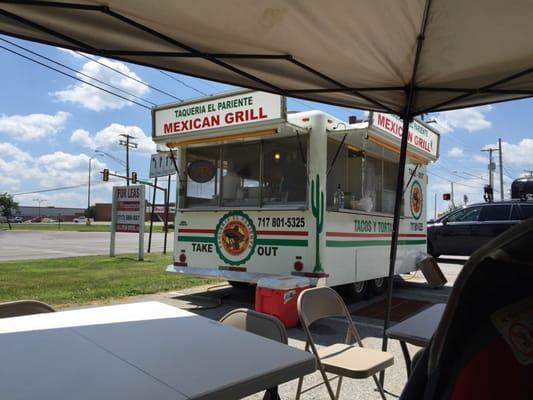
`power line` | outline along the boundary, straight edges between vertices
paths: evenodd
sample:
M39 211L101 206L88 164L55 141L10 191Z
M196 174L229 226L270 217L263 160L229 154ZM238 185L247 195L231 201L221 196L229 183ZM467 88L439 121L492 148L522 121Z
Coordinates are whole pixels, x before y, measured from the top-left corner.
M454 184L462 186L476 189L480 189L480 187L469 185L462 183L453 181L449 179L443 177L433 172L427 171L427 173L443 180L449 182L453 182Z
M208 96L208 94L190 85L183 81L164 71L160 70L158 70L159 72L168 77L193 90L202 95L207 96Z
M95 88L132 103L149 110L151 110L151 108L145 105L113 92L72 75L53 67L32 58L17 52L13 50L0 45L0 48L40 65L44 67L52 70L76 80L84 83Z
M88 186L88 183L83 183L83 184L64 186L55 187L51 188L39 189L31 191L25 192L21 192L12 194L12 196L17 196L31 194L43 193L57 191L73 189L84 187ZM95 186L105 184L108 182L100 182L98 183L91 184Z
M137 79L127 74L100 61L85 54L78 51L74 51L79 55L111 70L129 79L133 80L150 88L158 92L166 95L172 98L181 101L185 101L178 97L167 92L157 88L139 79Z
M0 38L3 41L13 46L21 49L27 52L37 56L62 67L100 83L133 97L150 104L156 106L157 104L134 94L118 87L112 85L94 77L82 72L68 66L31 50L3 38Z

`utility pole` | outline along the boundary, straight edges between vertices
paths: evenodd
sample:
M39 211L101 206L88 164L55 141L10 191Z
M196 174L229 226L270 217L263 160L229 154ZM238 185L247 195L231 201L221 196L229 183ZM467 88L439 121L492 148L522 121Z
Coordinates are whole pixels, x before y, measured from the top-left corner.
M451 183L451 199L452 209L455 209L454 196L454 188L453 186L454 182L453 181L449 182Z
M499 150L496 148L486 148L488 149L483 149L480 151L485 152L489 152L489 164L488 168L489 172L489 184L492 189L493 185L493 166L492 155L493 151Z
M119 140L119 144L126 147L126 173L127 185L128 187L130 182L129 161L129 150L130 148L134 148L134 149L138 148L138 144L136 142L132 142L131 140L136 138L128 134L121 134L119 135L125 138L125 140L121 139Z
M435 191L434 206L434 218L436 221L437 217L437 194Z
M501 138L499 138L498 141L499 161L500 182L500 196L501 200L504 200L503 178L503 170L502 151Z

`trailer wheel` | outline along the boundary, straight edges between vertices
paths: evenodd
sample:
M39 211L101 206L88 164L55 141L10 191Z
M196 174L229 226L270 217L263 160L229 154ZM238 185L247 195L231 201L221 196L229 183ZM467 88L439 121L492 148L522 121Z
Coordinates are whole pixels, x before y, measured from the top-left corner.
M355 301L361 300L367 297L368 291L368 286L366 281L361 281L363 282L356 282L352 284L353 288L353 297Z
M372 294L377 296L382 294L385 292L387 285L387 278L377 278L370 281L370 290Z
M228 280L228 282L232 287L237 288L247 288L251 285L250 284L249 282L233 281Z

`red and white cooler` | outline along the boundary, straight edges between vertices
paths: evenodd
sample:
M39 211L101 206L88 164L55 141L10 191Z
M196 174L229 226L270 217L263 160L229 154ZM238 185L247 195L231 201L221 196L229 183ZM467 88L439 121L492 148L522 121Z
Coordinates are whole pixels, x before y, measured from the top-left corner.
M301 277L282 276L278 277L260 278L257 283L255 298L255 310L267 314L275 316L288 328L294 327L298 324L297 303L297 298L302 291L310 287L310 283L309 279Z

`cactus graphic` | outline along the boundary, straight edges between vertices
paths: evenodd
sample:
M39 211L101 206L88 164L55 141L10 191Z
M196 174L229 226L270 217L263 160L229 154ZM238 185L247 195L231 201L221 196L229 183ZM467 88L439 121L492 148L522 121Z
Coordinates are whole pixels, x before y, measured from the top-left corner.
M316 241L315 245L316 249L315 265L312 272L323 272L320 257L320 252L319 239L323 229L324 215L324 192L320 190L320 179L318 173L316 176L316 180L312 180L311 185L311 203L312 213L315 218L316 222Z

